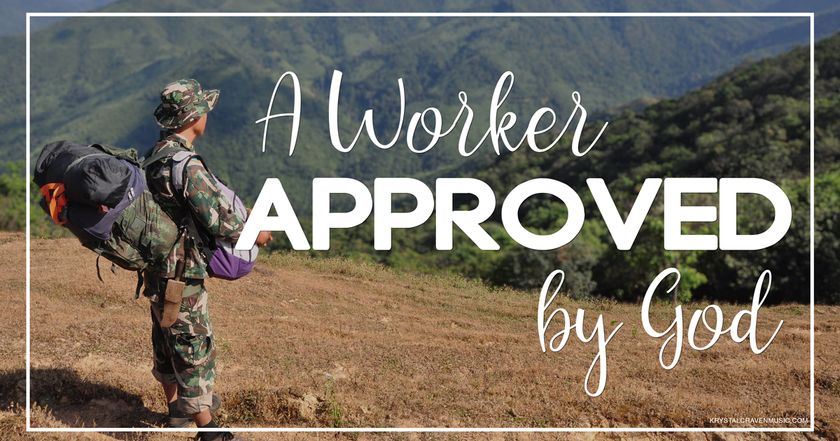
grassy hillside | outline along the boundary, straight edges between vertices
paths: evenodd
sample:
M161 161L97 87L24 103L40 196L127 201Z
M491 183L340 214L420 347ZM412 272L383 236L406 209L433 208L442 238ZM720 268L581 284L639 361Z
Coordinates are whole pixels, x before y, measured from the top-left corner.
M454 276L423 276L340 259L310 259L295 253L262 257L255 273L237 282L210 281L211 312L219 355L218 391L224 400L223 422L238 426L480 426L704 426L712 416L799 417L808 414L808 308L797 304L762 308L759 321L760 337L781 319L785 325L766 353L758 356L725 338L704 353L687 351L674 371L658 368L658 341L646 337L639 321L639 305L597 301L578 301L564 296L558 304L568 309L586 308L588 324L600 313L611 328L617 320L626 323L608 347L609 376L606 390L600 398L587 398L581 384L596 349L572 338L562 353L541 354L535 327L537 293L492 288ZM71 239L32 241L32 346L34 425L143 426L159 424L164 405L151 374L148 307L145 300L132 301L134 277L129 272L103 272L105 285L96 280L93 255ZM23 282L22 235L0 236L0 262L6 270L0 277L0 297L6 306L0 313L0 338L9 344L0 347L0 425L7 435L21 429L19 380L23 377ZM816 439L836 437L840 418L837 352L838 307L817 306ZM652 315L655 327L673 320L673 305L656 303ZM724 304L727 319L746 305ZM141 436L133 439L172 439L161 436ZM686 304L687 313L704 305Z

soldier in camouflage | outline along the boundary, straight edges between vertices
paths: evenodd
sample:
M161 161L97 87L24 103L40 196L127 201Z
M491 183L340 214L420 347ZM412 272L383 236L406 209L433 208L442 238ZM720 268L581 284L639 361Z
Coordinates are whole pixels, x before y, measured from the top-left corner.
M145 164L148 188L164 211L182 227L182 234L166 261L146 272L146 296L152 299L152 340L154 352L154 376L162 385L168 401L171 426L185 427L191 419L201 428L217 428L211 414L221 403L213 392L215 376L215 345L208 307L208 295L203 282L208 277L205 245L216 237L236 242L245 222L233 209L230 201L221 196L214 177L197 158L189 159L184 168L183 190L175 190L172 179L173 154L183 150L194 150L193 140L204 133L208 113L217 105L219 90L203 90L195 79L183 79L167 85L161 93L161 103L153 114L164 131ZM164 305L163 297L168 281L175 276L178 261L183 261L184 292L177 320L168 329L160 326ZM200 432L199 440L239 439L229 432ZM272 237L265 231L257 240L258 245L265 245Z

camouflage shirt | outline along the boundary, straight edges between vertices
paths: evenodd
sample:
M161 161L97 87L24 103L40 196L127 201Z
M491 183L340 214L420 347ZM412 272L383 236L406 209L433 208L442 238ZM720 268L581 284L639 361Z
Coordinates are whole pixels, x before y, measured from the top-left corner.
M179 225L191 211L196 225L211 240L218 238L237 241L244 225L244 219L236 213L230 201L221 195L215 178L204 166L198 158L188 159L185 170L183 198L173 187L171 176L173 162L171 157L146 165L146 179L149 190L163 210ZM202 247L199 239L194 239L189 249L185 250L186 237L181 237L165 262L159 267L150 269L152 273L167 277L174 277L176 263L186 255L183 278L202 279L207 277L206 247ZM192 143L177 134L169 134L155 144L152 154L167 146L172 146L193 151Z

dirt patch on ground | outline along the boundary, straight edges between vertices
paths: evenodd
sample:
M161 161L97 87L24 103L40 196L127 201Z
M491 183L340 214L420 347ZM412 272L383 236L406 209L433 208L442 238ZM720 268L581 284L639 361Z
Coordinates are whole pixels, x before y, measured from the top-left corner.
M597 349L572 339L562 353L541 353L536 331L536 294L494 289L454 277L401 274L376 266L331 259L315 260L293 255L276 255L262 261L258 271L239 282L209 281L210 306L218 347L218 393L223 397L222 421L233 426L354 427L552 427L712 426L711 417L807 417L809 413L808 307L792 305L762 308L763 328L784 319L784 327L766 353L754 356L747 345L724 340L706 352L686 351L676 369L666 371L658 366L659 342L643 335L638 305L560 300L571 312L580 305L592 314L604 313L606 323L622 321L626 324L609 345L609 378L603 396L589 399L583 391L583 379ZM103 264L104 284L96 280L95 256L70 239L32 241L32 333L31 342L33 425L56 427L152 427L161 425L165 404L151 373L150 324L147 301L133 299L134 275L121 270L112 275ZM24 318L24 236L4 233L0 238L0 295L4 306L0 313L0 433L23 438ZM840 430L840 307L816 307L816 434L786 433L760 435L766 439L836 439ZM558 435L486 434L320 434L320 438L471 439L556 439ZM745 434L610 434L569 434L569 438L617 438L742 439ZM187 439L187 434L110 434L78 436L88 439ZM659 305L653 317L664 325L674 313L671 305ZM288 435L251 434L251 439L287 439ZM742 305L723 305L729 319ZM47 434L38 439L68 439Z

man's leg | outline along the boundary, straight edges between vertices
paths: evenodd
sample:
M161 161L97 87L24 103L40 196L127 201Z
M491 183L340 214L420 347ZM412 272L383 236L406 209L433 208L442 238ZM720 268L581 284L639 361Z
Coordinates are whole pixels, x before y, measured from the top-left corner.
M212 415L209 409L206 409L202 411L193 415L192 417L197 426L201 427L206 426L212 421Z
M177 398L177 384L168 384L162 383L162 385L166 399L167 403L173 403Z
M153 322L157 329L153 331L153 342L158 335L166 345L160 345L166 350L160 352L167 360L169 369L157 360L158 353L156 349L156 371L168 371L172 371L171 375L161 375L156 372L156 376L162 384L168 400L173 387L175 391L174 401L170 401L170 424L175 421L185 425L190 417L200 428L218 428L211 411L219 407L220 402L213 392L213 386L215 378L215 349L207 304L208 296L201 281L192 281L186 286L178 317L174 324L166 329L160 328L158 320L162 313L162 305L157 305L161 310L153 310ZM200 440L241 439L229 433L217 432L203 432L199 436Z
M154 366L152 372L156 380L161 384L165 397L167 405L169 418L168 425L171 427L184 427L190 423L191 419L189 415L183 413L177 409L177 394L178 388L177 379L174 372L172 360L170 354L169 344L166 331L160 327L159 318L162 314L162 305L153 302L151 306L152 328L151 336L154 358Z
M187 283L178 319L169 329L169 342L172 349L174 370L178 378L176 407L182 412L190 415L199 428L218 428L210 410L214 404L213 389L215 378L215 348L208 306L208 295L202 283ZM224 438L222 432L203 432L198 436L203 440L215 440Z
M189 415L197 414L212 407L212 394L215 377L215 348L207 303L208 296L201 281L190 281L186 286L178 317L173 325L166 330L166 334L171 352L173 369L177 382L178 407Z

